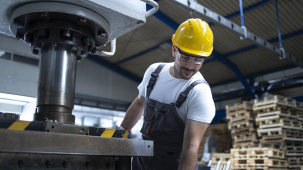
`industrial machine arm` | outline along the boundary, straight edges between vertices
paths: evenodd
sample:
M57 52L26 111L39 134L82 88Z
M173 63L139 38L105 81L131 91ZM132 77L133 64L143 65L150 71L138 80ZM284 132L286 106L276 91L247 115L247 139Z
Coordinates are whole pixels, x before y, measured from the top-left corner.
M83 166L89 169L130 169L130 156L153 156L153 143L149 141L141 141L126 139L116 139L112 136L106 138L93 127L81 127L74 125L75 117L71 114L74 107L75 83L77 62L83 59L89 54L104 56L112 56L116 48L116 39L121 36L145 24L146 18L158 10L158 4L151 0L133 0L129 1L113 0L108 1L90 0L59 0L53 1L18 0L2 1L0 7L0 34L6 36L13 37L26 43L31 47L32 53L40 58L40 70L37 94L37 105L33 122L26 122L0 117L1 125L8 125L0 128L1 141L0 146L0 168L16 169L21 168L26 169L37 168L41 169L54 168L67 168L72 169ZM111 51L107 52L100 50L103 46L111 41ZM146 3L154 7L146 12ZM115 130L107 130L112 132Z

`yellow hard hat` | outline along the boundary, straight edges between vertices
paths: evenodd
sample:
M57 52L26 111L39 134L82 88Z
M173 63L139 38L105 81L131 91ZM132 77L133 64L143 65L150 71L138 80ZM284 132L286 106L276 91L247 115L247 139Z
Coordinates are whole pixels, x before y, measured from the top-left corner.
M172 43L186 53L192 54L197 56L206 57L210 56L213 50L213 34L208 24L200 19L188 19L179 26L175 33L172 37Z

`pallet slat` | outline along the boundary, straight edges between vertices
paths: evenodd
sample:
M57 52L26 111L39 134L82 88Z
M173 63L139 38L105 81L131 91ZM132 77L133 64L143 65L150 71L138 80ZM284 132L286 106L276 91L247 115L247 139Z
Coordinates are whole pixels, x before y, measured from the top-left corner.
M277 95L273 95L275 96L267 97L266 97L262 100L254 100L254 106L259 107L265 106L273 104L286 105L284 106L296 107L296 100L289 98ZM255 109L255 108L256 107L252 108Z
M255 148L239 149L231 149L231 157L234 158L245 158L262 157L275 158L284 159L284 152L277 149L270 148L266 148L256 147Z

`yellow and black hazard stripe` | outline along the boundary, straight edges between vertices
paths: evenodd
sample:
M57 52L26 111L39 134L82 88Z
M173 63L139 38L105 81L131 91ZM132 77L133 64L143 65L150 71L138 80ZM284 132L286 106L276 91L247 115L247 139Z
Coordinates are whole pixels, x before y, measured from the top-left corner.
M38 121L23 121L12 119L0 119L0 128L2 128L12 130L21 130L21 131L25 130L32 131L39 131L44 132L46 131L47 123L48 122ZM127 138L128 136L128 131L124 130L120 130L104 128L89 127L89 131L88 135L92 136L96 136L112 138ZM59 127L62 124L58 124ZM78 127L80 126L76 126L74 127Z
M128 136L128 131L124 130L109 129L105 128L101 128L89 127L89 135L94 136L107 137L112 138L110 137L117 138L127 138Z
M23 121L11 119L0 119L0 128L3 128L11 130L19 130L24 131L22 130L37 131L45 131L46 127L46 122L32 121Z

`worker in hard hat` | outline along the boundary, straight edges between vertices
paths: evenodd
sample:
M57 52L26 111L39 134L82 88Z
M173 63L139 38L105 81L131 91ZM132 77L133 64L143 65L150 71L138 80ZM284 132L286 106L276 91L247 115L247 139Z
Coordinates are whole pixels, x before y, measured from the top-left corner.
M139 94L128 109L125 117L120 126L127 130L131 130L140 118L144 115L144 119L143 126L141 130L143 140L154 140L154 157L134 157L132 167L139 170L150 169L154 170L197 169L197 156L199 146L206 129L211 122L215 114L215 107L210 88L208 84L199 71L205 59L212 53L213 47L213 34L208 24L200 19L188 19L179 26L172 38L172 55L175 61L171 63L156 63L151 65L145 73L142 81L138 87Z

